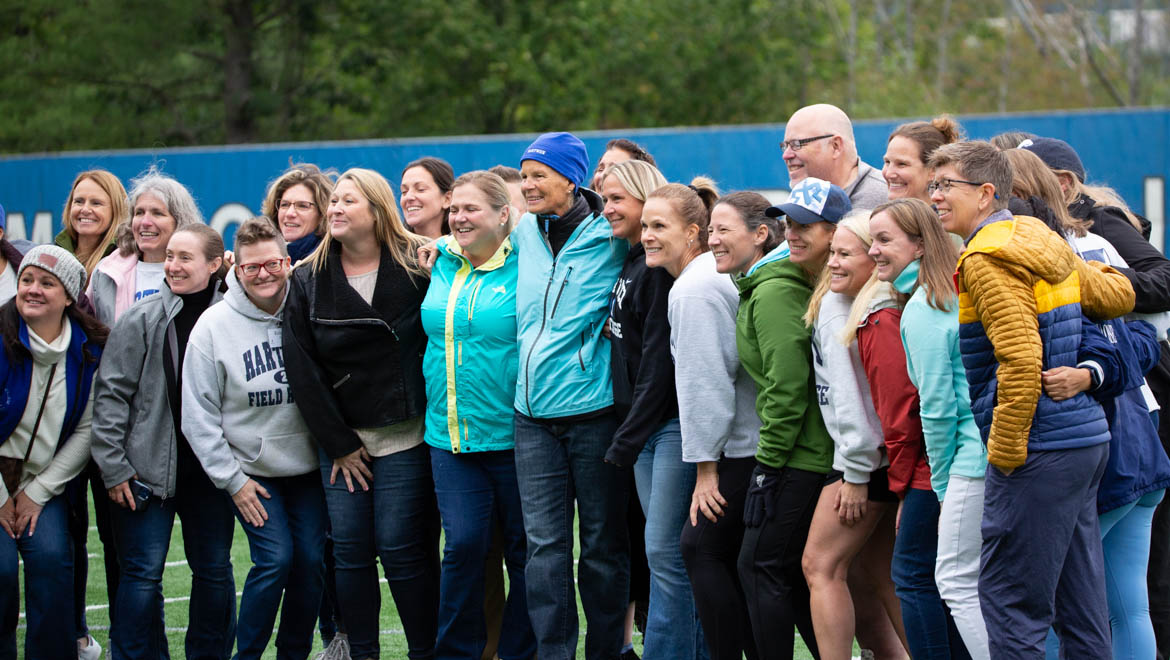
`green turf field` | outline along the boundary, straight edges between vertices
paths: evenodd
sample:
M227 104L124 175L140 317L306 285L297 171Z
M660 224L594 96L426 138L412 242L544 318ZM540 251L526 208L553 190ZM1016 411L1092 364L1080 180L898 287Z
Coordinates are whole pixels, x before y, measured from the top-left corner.
M163 581L166 623L172 659L178 660L183 657L183 642L186 626L188 601L191 575L184 561L184 553L178 518L175 525ZM89 529L88 548L90 554L87 603L87 619L92 634L105 649L108 645L109 623L109 605L105 591L104 563L101 558L101 545L95 526ZM399 618L385 581L381 580L382 607L381 618L381 659L392 660L406 657L407 649ZM232 552L237 594L242 590L250 563L247 539L238 522ZM585 621L579 605L580 633L577 657L584 658L584 639ZM798 637L795 658L801 660L811 659L810 655ZM18 658L23 658L23 634L18 632ZM276 657L275 646L270 646L263 657L267 659ZM315 634L314 654L321 649L320 635ZM641 634L635 634L635 648L641 654ZM22 606L20 629L24 627Z

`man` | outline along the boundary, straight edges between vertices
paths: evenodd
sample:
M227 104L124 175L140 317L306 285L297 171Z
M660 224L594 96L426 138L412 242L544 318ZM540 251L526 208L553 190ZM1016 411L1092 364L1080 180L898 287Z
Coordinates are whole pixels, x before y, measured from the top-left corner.
M967 240L956 277L959 294L960 345L970 387L972 408L988 454L979 591L993 658L1044 658L1047 630L1054 624L1067 658L1111 658L1110 630L1104 588L1103 561L1096 507L1097 489L1108 456L1109 428L1101 406L1084 393L1056 402L1041 389L1042 371L1075 366L1081 340L1081 314L1103 321L1131 311L1134 301L1133 290L1125 276L1103 264L1082 261L1061 237L1034 218L1012 215L1006 210L1013 174L1006 157L989 143L974 141L943 145L929 159L934 181L928 186L944 229Z
M815 104L797 110L785 125L785 136L781 146L790 178L790 185L795 185L806 177L823 179L842 188L849 197L853 208L872 209L888 200L888 186L879 170L861 161L858 155L851 120L841 109L829 104Z

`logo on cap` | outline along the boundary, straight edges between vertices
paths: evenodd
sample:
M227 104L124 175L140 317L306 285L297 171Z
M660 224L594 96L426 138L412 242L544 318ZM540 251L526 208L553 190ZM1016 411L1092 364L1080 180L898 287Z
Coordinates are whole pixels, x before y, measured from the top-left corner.
M796 203L819 215L822 215L829 191L829 183L819 179L807 178L796 185L791 192L789 201Z
M51 269L56 267L58 263L58 258L48 253L43 252L38 255L38 262L47 266Z

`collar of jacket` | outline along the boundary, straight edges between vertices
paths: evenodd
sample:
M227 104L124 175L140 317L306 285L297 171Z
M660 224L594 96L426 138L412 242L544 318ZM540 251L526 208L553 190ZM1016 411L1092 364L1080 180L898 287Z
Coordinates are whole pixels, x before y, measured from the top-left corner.
M341 264L341 244L334 240L330 245L328 258L324 267L313 278L314 293L310 310L310 317L315 320L327 320L348 321L363 319L380 320L391 327L398 316L412 311L417 313L418 295L412 289L426 289L426 280L420 276L412 276L396 263L385 245L381 246L381 254L375 288L371 303L367 304L361 296L349 283ZM303 268L311 269L307 263Z
M491 257L481 265L472 269L477 271L486 272L496 270L505 264L507 257L515 250L509 237L505 237ZM456 258L461 262L466 261L470 266L470 262L466 257L462 248L452 236L448 235L439 239L437 246L441 254L446 254Z
M893 283L895 289L899 292L905 294L911 294L917 287L921 263L921 259L915 259L909 263L895 279Z

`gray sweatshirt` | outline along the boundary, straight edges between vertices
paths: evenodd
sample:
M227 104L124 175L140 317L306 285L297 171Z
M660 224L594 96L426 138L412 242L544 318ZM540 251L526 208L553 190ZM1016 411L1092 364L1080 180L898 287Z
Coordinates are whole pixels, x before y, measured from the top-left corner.
M833 469L843 473L845 481L855 484L868 483L872 472L888 464L883 442L883 435L859 352L856 339L845 347L840 336L850 313L852 299L830 291L824 297L814 325L812 338L814 370L820 408L827 429L834 442ZM874 298L892 304L888 295Z
M190 335L184 360L182 396L182 430L209 478L218 487L234 495L251 476L280 477L301 475L319 469L316 445L290 393L284 367L281 337L281 310L272 316L254 306L235 279L233 270L229 276L229 290L224 299L207 310L196 323Z
M679 404L683 461L690 463L718 461L722 455L732 459L755 456L761 424L755 409L757 393L755 383L740 365L736 344L735 325L740 295L729 275L717 273L713 255L708 252L698 256L686 266L671 288L668 298L671 352L675 365L675 381Z

